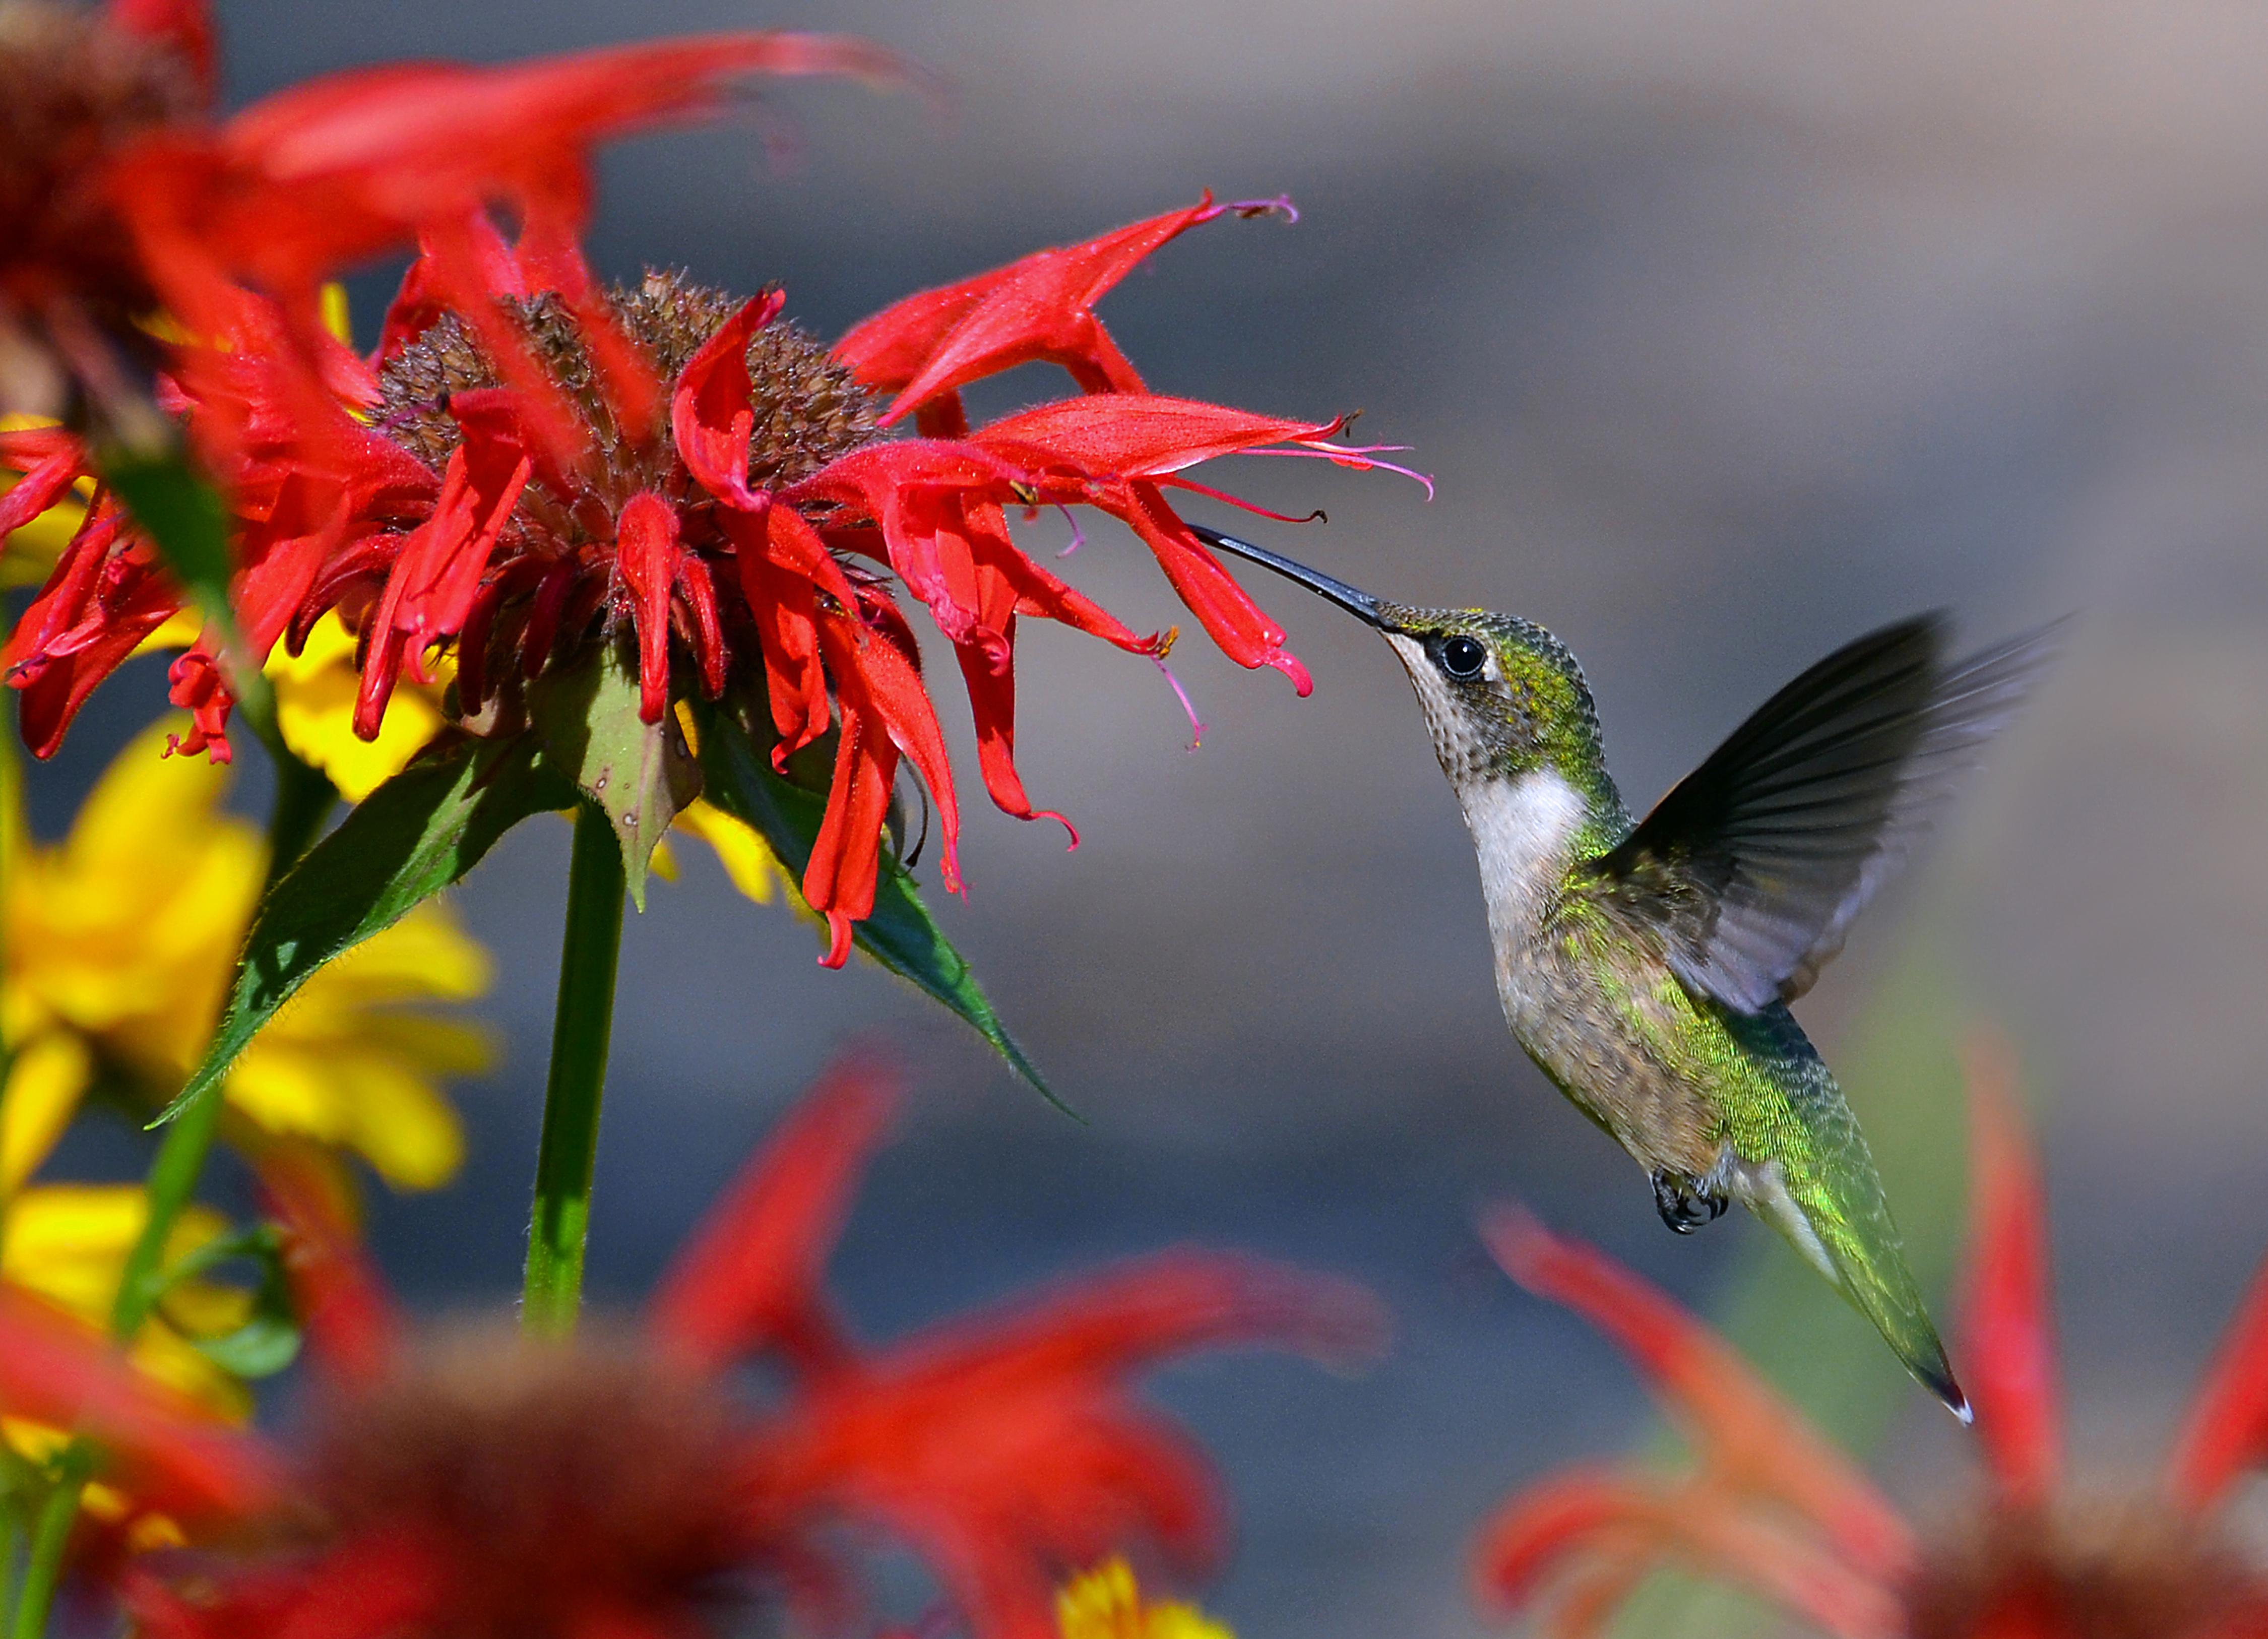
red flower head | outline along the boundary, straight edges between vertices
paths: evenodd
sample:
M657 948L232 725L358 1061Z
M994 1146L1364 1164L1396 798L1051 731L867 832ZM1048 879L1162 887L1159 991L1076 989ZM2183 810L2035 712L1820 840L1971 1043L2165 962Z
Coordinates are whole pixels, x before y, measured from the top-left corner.
M2106 1504L2075 1503L2064 1493L2049 1308L2044 1203L2013 1091L2014 1075L2005 1047L1981 1039L1970 1053L1977 1176L1966 1317L1971 1388L1990 1483L1954 1528L1921 1534L1713 1333L1661 1293L1591 1247L1555 1236L1517 1209L1495 1215L1485 1233L1503 1268L1528 1290L1571 1305L1609 1333L1644 1370L1660 1400L1697 1444L1697 1466L1675 1475L1596 1466L1558 1474L1513 1499L1483 1532L1475 1562L1482 1599L1506 1610L1553 1599L1552 1632L1569 1639L1604 1633L1639 1581L1663 1563L1740 1581L1840 1639L2262 1639L2268 1635L2268 1573L2219 1531L2213 1515L2236 1474L2268 1456L2268 1267L2256 1282L2195 1406L2162 1492Z
M1151 548L1183 599L1232 658L1309 682L1277 627L1247 598L1166 501L1194 464L1236 452L1295 453L1369 467L1376 451L1329 442L1342 423L1267 416L1147 393L1092 312L1092 305L1146 252L1201 222L1277 205L1220 206L1206 201L905 302L858 326L831 354L780 317L777 291L744 301L658 273L636 288L601 291L563 229L580 218L560 204L506 242L479 208L423 234L423 248L387 320L364 426L336 402L311 408L254 346L203 356L191 390L191 427L218 419L244 524L239 621L254 650L299 640L333 606L363 638L357 731L374 737L398 677L453 650L460 721L480 735L518 732L545 683L630 637L644 722L664 724L675 700L746 695L776 768L836 726L831 789L803 890L832 926L830 964L847 955L850 924L873 908L881 828L901 759L911 761L938 806L946 886L958 888L958 798L913 636L880 572L892 570L952 643L973 706L986 790L1007 813L1036 816L1014 766L1013 643L1020 617L1056 619L1137 654L1164 652L1021 553L1009 535L1008 509L1087 504L1125 521ZM168 604L132 544L93 537L67 555L7 651L35 751L51 750L88 687ZM1062 363L1090 393L968 429L957 393L963 382L1035 359ZM224 746L228 695L209 657L193 652L176 668L174 698L197 713L188 750ZM883 436L910 415L923 437ZM239 301L233 323L260 320Z
M77 388L114 389L124 372L115 349L146 361L158 350L136 323L158 306L155 283L107 188L109 167L122 152L157 130L195 129L209 100L211 69L210 26L201 7L159 0L123 0L103 10L48 0L0 0L0 222L8 224L0 240L0 412L57 416L74 411Z
M893 1102L887 1080L870 1067L841 1069L818 1088L734 1186L665 1281L643 1327L593 1330L567 1344L478 1329L412 1339L342 1232L322 1173L275 1165L269 1174L313 1352L328 1371L307 1440L286 1460L254 1437L219 1430L105 1361L91 1336L11 1299L0 1303L0 1408L79 1423L132 1472L163 1479L167 1503L196 1502L194 1562L171 1581L144 1562L129 1576L142 1630L163 1639L446 1635L694 1635L724 1606L768 1593L836 1628L860 1611L857 1568L843 1525L887 1531L923 1554L972 1632L993 1639L1052 1635L1051 1589L1063 1572L1138 1538L1200 1561L1218 1546L1218 1511L1205 1465L1180 1434L1134 1399L1126 1379L1148 1363L1204 1344L1275 1343L1342 1359L1375 1342L1375 1308L1359 1290L1249 1260L1189 1252L1153 1258L994 1316L947 1323L882 1350L862 1350L836 1318L821 1286L824 1262ZM775 1367L780 1387L762 1395L736 1371L751 1361Z

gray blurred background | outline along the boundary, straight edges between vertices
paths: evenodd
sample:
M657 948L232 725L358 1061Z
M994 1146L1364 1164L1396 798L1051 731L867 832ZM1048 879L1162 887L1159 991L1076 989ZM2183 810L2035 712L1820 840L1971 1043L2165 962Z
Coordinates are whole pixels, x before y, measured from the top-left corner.
M1292 193L1303 221L1214 224L1173 244L1105 304L1105 318L1157 389L1316 418L1360 408L1365 438L1411 443L1440 492L1305 461L1222 463L1204 477L1329 524L1256 535L1397 599L1509 608L1552 627L1586 661L1624 793L1641 808L1786 677L1878 621L1943 604L1977 641L2078 609L2068 658L1911 880L1869 915L1803 1013L1883 1145L1892 1194L1939 1269L1957 1231L1957 1106L1917 1090L1964 1019L1998 1018L2021 1042L2043 1113L2079 1461L2105 1481L2154 1465L2205 1354L2268 1239L2268 880L2257 865L2268 787L2268 20L2241 3L1809 5L1786 0L1098 4L1072 0L757 5L221 0L232 99L247 99L311 73L402 55L496 59L668 31L771 24L863 31L943 73L954 114L843 85L784 90L800 163L767 169L754 123L626 143L606 158L593 257L611 276L666 261L742 291L784 281L791 315L828 335L898 295L1196 198ZM1497 1497L1561 1461L1627 1447L1647 1428L1644 1394L1606 1345L1495 1275L1469 1231L1476 1205L1518 1194L1703 1304L1793 1268L1745 1218L1686 1242L1660 1231L1639 1174L1520 1060L1498 1017L1469 845L1397 667L1377 639L1292 589L1256 583L1318 680L1312 700L1185 641L1174 660L1210 727L1194 755L1172 695L1141 661L1036 625L1023 643L1021 764L1035 801L1071 813L1086 845L996 815L965 768L967 899L940 911L1012 1026L1090 1126L1062 1120L884 974L819 970L806 929L735 899L704 856L629 930L591 1255L600 1295L634 1297L724 1179L842 1040L874 1027L917 1067L917 1096L864 1195L836 1268L854 1312L876 1337L1112 1255L1183 1239L1257 1248L1370 1281L1400 1319L1392 1358L1351 1381L1273 1358L1210 1359L1158 1381L1221 1459L1240 1540L1207 1603L1248 1635L1470 1635L1466 1543ZM546 821L514 834L456 901L501 957L504 1070L462 1091L475 1150L454 1189L383 1207L378 1242L402 1283L432 1307L498 1302L516 1288L559 924L567 827ZM1796 1309L1867 1367L1837 1384L1892 1420L1883 1472L1924 1512L1970 1476L1950 1423L1888 1371L1826 1288L1793 1278ZM150 673L111 687L33 796L48 833L159 691ZM1138 628L1181 615L1138 543L1104 522L1064 570ZM986 409L1057 395L1063 378L1033 371L985 393ZM1935 1002L1883 1000L1889 975L1926 970ZM947 730L966 750L965 710L941 680ZM1027 532L1035 552L1068 538L1053 516ZM356 285L367 320L388 283Z

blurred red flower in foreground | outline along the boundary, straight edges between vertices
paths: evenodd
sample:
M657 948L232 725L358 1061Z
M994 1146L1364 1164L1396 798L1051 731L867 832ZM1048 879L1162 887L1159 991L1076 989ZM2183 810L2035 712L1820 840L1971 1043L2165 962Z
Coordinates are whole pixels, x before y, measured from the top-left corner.
M0 253L0 408L67 415L73 385L116 399L118 346L144 356L155 350L142 324L159 310L206 340L232 335L248 288L272 298L298 360L350 393L370 389L366 372L322 327L319 289L328 274L431 235L444 246L465 243L463 224L483 206L504 207L522 223L530 257L573 242L587 213L591 144L659 121L715 110L735 82L755 74L899 74L888 55L858 40L753 31L615 48L491 70L431 63L389 65L325 77L266 99L223 123L210 120L216 69L212 24L204 0L114 0L101 11L49 0L0 0L0 216L10 226Z
M2268 1266L2261 1270L2204 1383L2160 1490L2105 1503L2074 1501L2063 1490L2043 1202L2005 1047L1982 1040L1970 1052L1976 1176L1966 1316L1971 1387L1990 1479L1984 1496L1936 1531L1919 1532L1715 1334L1656 1289L1588 1246L1552 1234L1520 1209L1498 1212L1484 1227L1498 1261L1524 1287L1574 1308L1608 1333L1638 1365L1697 1451L1697 1467L1683 1475L1604 1466L1565 1471L1515 1497L1482 1533L1475 1569L1483 1599L1508 1611L1552 1598L1550 1632L1565 1639L1604 1633L1640 1580L1664 1564L1742 1582L1837 1639L2253 1639L2268 1635L2268 1576L2218 1527L2214 1516L2237 1476L2268 1455Z
M254 653L298 643L335 606L362 641L357 732L374 738L398 678L453 650L461 724L491 738L526 725L529 688L633 634L644 721L663 723L674 699L762 687L775 767L838 725L826 820L805 871L804 895L832 924L830 963L848 953L850 923L871 911L882 825L901 757L910 760L938 805L946 886L958 887L959 805L910 628L873 569L893 570L954 645L972 705L987 791L1007 813L1035 817L1013 763L1013 643L1020 616L1052 618L1133 652L1161 657L1169 640L1137 634L1016 548L1005 509L1086 504L1123 520L1149 546L1181 597L1228 656L1310 685L1283 634L1209 554L1165 499L1193 464L1234 452L1292 453L1370 467L1376 452L1329 442L1343 423L1288 420L1149 393L1094 314L1093 305L1149 253L1198 224L1279 205L1199 202L903 302L858 325L830 352L778 318L778 291L744 301L658 273L635 289L601 290L565 229L572 215L514 195L526 214L517 244L505 242L468 184L446 198L460 214L423 230L423 248L387 317L367 393L309 397L284 341L300 330L265 303L195 297L232 344L180 350L185 408L239 515L237 619ZM52 753L85 695L180 602L155 554L99 505L17 629L4 657L33 751ZM957 389L968 381L1035 360L1061 364L1088 393L969 430ZM176 663L172 697L196 718L182 749L225 755L228 690L207 643ZM67 440L0 435L0 459L77 477ZM882 436L908 417L924 437ZM401 185L424 198L422 170Z
M291 1635L679 1635L710 1631L703 1615L762 1593L785 1599L821 1628L839 1629L864 1615L842 1526L880 1528L922 1554L970 1631L1012 1639L1053 1634L1053 1589L1064 1573L1139 1538L1198 1563L1219 1546L1219 1515L1204 1459L1179 1431L1130 1395L1125 1378L1167 1356L1200 1346L1266 1343L1348 1360L1375 1346L1381 1321L1359 1290L1253 1260L1186 1251L1159 1255L990 1316L946 1323L875 1352L856 1346L822 1291L823 1266L893 1103L884 1077L856 1067L830 1076L732 1187L663 1283L644 1325L549 1344L502 1330L408 1338L338 1223L322 1173L272 1172L270 1190L294 1239L287 1256L325 1385L306 1443L287 1455L225 1430L117 1367L89 1333L0 1289L0 1408L82 1427L105 1444L115 1475L182 1519L201 1547L170 1577L140 1565L128 1572L129 1600L148 1635L200 1639ZM744 1363L773 1369L781 1388L738 1378Z

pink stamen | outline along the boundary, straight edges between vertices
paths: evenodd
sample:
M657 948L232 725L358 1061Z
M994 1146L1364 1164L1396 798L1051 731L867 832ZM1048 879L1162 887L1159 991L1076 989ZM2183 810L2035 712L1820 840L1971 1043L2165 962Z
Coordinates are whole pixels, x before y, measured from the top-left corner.
M1304 457L1328 459L1337 465L1357 470L1383 469L1409 478L1424 486L1428 502L1434 497L1435 487L1432 477L1408 467L1371 459L1374 452L1402 451L1413 447L1404 445L1343 446L1317 442L1304 448L1255 448L1239 452L1247 455Z
M1192 753L1199 749L1205 726L1202 722L1189 695L1162 656L1152 655L1152 662L1165 678L1181 703L1192 728L1192 739L1187 750Z
M1061 512L1072 531L1072 540L1055 555L1058 559L1070 557L1085 543L1086 538L1077 518L1066 506L1057 503L1056 510Z
M1080 834L1075 826L1063 814L1055 811L1035 810L1029 817L1035 820L1047 819L1055 820L1064 827L1069 837L1065 851L1075 851L1080 844Z

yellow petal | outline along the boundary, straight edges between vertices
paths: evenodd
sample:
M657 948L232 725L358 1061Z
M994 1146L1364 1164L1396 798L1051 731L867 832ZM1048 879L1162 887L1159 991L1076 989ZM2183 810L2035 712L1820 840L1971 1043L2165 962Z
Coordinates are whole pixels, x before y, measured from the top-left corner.
M30 1041L14 1056L0 1099L0 1209L45 1159L71 1117L92 1074L92 1057L82 1039L63 1032L49 1032Z
M256 1040L225 1084L229 1104L266 1131L353 1148L394 1187L427 1190L446 1182L462 1165L463 1135L456 1113L431 1080L415 1062L367 1049L276 1041L265 1036Z
M715 851L734 887L751 900L762 904L771 904L786 876L767 841L752 827L704 799L697 799L677 816L674 827L706 842Z
M288 745L302 759L325 771L349 802L359 802L411 761L444 725L440 702L449 668L433 686L420 685L407 678L396 686L374 741L357 737L352 722L360 680L354 665L357 641L332 611L316 623L299 655L291 657L279 643L264 668L276 687L279 727Z

